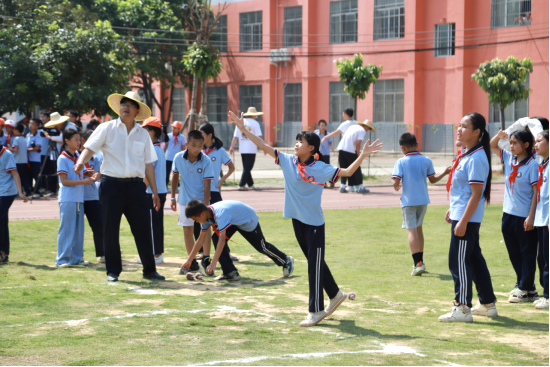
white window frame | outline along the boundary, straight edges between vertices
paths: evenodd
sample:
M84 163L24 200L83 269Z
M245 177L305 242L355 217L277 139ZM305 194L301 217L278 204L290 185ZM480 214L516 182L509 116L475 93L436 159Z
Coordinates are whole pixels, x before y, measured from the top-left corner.
M455 23L448 23L444 24L434 25L434 57L449 57L455 55ZM442 37L442 35L445 31L447 35L446 37Z
M302 122L302 83L290 83L284 85L284 122Z
M374 86L373 97L373 111L374 121L377 122L404 123L404 79L387 79L385 80L378 80ZM389 89L388 88L389 83L396 84L401 84L403 88L402 90L398 90L397 88ZM392 103L389 109L389 113L387 103ZM402 104L399 107L398 104Z
M209 122L226 122L227 120L228 103L227 86L207 86L207 93L208 97L207 104L207 114Z
M341 0L339 1L330 1L330 20L329 24L330 32L330 44L350 43L357 42L358 14L358 0ZM347 4L348 10L341 10ZM353 28L353 32L345 32L349 30Z
M380 40L400 38L404 38L405 26L405 0L374 0L374 40Z
M262 11L255 11L253 12L240 13L240 50L241 52L258 50L262 50ZM252 21L249 21L250 16L256 18ZM245 17L247 18L245 23Z
M342 112L347 108L352 108L355 115L356 111L357 100L350 97L344 90L344 82L338 82L329 82L329 123L338 123L342 122ZM337 108L335 104L339 106Z
M294 6L290 7L284 7L284 28L283 32L284 36L284 47L302 47L302 28L303 20L302 6ZM299 16L295 14L299 12Z
M528 13L532 14L531 10L532 0L491 0L491 28L501 28L522 26L531 24L530 20L528 24L522 24L518 18L523 17Z

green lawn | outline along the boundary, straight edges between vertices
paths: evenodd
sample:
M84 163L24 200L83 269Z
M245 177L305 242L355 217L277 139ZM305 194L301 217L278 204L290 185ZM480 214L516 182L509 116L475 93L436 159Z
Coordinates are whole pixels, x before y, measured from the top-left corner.
M242 260L237 265L243 280L230 284L218 284L211 280L190 283L177 273L184 255L183 232L176 224L177 216L166 216L166 262L158 268L168 279L164 282L143 281L132 236L125 220L121 234L125 270L116 284L107 284L104 266L95 262L91 232L86 228L85 255L94 265L61 269L54 268L58 220L10 223L12 238L11 263L0 268L0 365L183 365L213 362L236 365L548 365L549 320L547 311L536 310L531 304L508 304L507 295L516 281L500 233L501 205L488 207L481 230L481 242L497 294L499 317L492 319L475 316L473 324L441 324L437 317L449 311L454 297L452 279L447 267L450 227L443 219L446 207L430 207L424 223L426 242L425 258L428 272L421 277L410 277L412 263L399 208L326 211L327 262L341 289L356 292L357 300L345 302L336 313L314 328L299 328L298 323L307 315L307 265L294 238L291 221L283 218L281 213L260 213L260 222L269 241L296 259L294 276L283 279L281 270L254 250L237 235L229 246Z

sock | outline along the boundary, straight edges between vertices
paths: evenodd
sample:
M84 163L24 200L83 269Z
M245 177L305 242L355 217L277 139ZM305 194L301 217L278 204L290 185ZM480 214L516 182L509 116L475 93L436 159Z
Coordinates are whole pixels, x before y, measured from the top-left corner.
M345 184L341 184L341 187L346 188L346 185Z
M359 186L359 189L363 189L364 187L363 183L362 185L361 183Z
M419 252L418 254L420 255L420 261L424 262L423 261L423 252Z
M414 265L419 264L417 263L421 261L421 257L420 253L414 253L416 254L412 254Z

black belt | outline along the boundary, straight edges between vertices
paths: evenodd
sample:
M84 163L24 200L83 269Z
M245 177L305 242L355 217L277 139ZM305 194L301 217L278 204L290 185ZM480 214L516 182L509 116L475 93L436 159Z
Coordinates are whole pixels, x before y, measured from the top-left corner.
M113 177L104 175L103 174L102 179L109 180L111 180L121 182L143 182L143 178L136 177L124 178Z

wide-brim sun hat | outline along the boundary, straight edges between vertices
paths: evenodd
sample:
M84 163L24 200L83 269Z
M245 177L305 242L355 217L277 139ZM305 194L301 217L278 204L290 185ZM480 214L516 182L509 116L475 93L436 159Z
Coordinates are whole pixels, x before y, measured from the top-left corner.
M142 121L148 119L152 114L150 108L145 104L141 102L141 99L138 93L131 91L124 95L120 94L113 94L108 97L107 101L112 110L120 116L120 103L123 98L126 98L136 102L139 106L139 112L135 119L137 121Z
M149 126L154 127L158 127L156 128L162 129L162 125L160 121L157 117L148 117L141 125L141 127Z
M50 121L43 126L46 128L51 128L55 126L66 122L69 118L69 116L61 116L58 112L54 112L50 114Z
M256 108L254 107L249 107L246 113L243 114L243 117L256 116L263 115L263 112L257 112Z
M358 122L358 125L369 127L375 134L378 131L373 127L373 123L370 120L366 119L366 120L362 122Z

